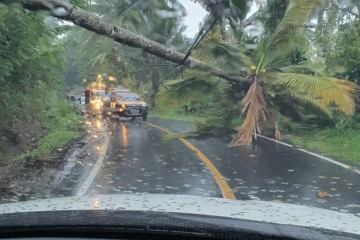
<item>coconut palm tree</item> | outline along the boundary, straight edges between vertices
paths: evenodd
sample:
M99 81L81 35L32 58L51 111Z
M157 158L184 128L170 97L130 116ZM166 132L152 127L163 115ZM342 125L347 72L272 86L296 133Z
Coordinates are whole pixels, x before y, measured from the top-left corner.
M309 15L320 2L312 0L291 0L284 16L273 34L259 45L257 62L249 67L248 80L251 84L245 96L242 101L242 113L246 115L245 121L241 126L237 128L238 134L232 143L233 145L250 144L252 140L252 136L260 133L261 126L267 124L273 126L274 130L274 137L279 139L280 135L274 117L274 112L271 100L277 97L293 102L308 104L325 114L331 116L330 107L339 112L346 115L352 115L355 111L355 99L357 91L357 86L349 81L334 78L327 76L323 69L313 62L308 61L293 66L289 60L289 55L295 51L299 46L297 40L301 39L303 28L300 28L305 22Z
M245 75L246 80L242 87L245 92L241 101L241 115L245 117L243 124L237 128L238 133L232 141L232 145L239 145L250 144L253 138L265 128L271 128L275 138L280 138L280 133L275 118L279 112L279 107L285 103L296 110L304 110L324 115L330 118L335 112L351 116L355 111L355 102L358 86L348 81L327 76L325 68L320 61L313 57L306 58L301 57L307 53L306 48L309 44L306 36L304 24L310 15L321 2L316 0L290 0L284 16L273 33L262 37L255 49L250 51L245 48L246 44L233 42L222 42L211 36L205 42L200 45L195 54L201 60L215 65L219 67ZM170 89L185 92L181 85L191 88L191 82L186 78L167 84ZM206 76L197 75L196 85L201 85L199 81L208 82L202 86L219 86L210 83L215 80Z

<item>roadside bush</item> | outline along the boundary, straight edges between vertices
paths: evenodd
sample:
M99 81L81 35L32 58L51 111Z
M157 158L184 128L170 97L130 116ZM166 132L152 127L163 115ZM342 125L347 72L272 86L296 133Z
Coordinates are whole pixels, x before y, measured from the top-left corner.
M39 147L32 153L32 156L37 156L46 153L48 153L58 148L61 148L72 140L78 137L79 137L79 133L75 131L68 131L61 129L53 129L55 130L51 130L49 134L44 137L39 143Z
M357 114L351 117L339 116L338 116L334 118L334 122L335 128L339 130L350 129L359 129L360 127L360 114Z
M78 130L81 125L80 120L81 120L80 116L76 114L73 108L72 104L67 101L56 96L52 97L48 104L47 108L48 108L45 114L49 121L49 127L52 129L74 130Z
M300 133L295 135L291 135L287 136L291 143L303 147L312 151L316 151L327 154L329 156L339 158L342 160L349 161L355 163L360 163L360 137L359 130L355 129L344 129L340 130L335 128L326 128L324 129L311 129Z
M6 6L0 3L0 43L1 41L0 56L1 61L0 68L0 129L4 127L13 127L15 121L21 121L26 120L38 122L42 120L43 112L43 104L48 96L48 89L55 89L59 87L63 74L63 46L59 43L55 30L44 22L44 16L39 15L14 6Z
M61 148L74 139L80 136L81 121L81 117L76 114L72 106L68 101L61 99L57 96L53 96L46 106L47 110L46 109L45 116L46 120L49 131L45 137L44 137L38 142L36 150L33 151L31 155L36 156L47 153L51 152L56 149Z

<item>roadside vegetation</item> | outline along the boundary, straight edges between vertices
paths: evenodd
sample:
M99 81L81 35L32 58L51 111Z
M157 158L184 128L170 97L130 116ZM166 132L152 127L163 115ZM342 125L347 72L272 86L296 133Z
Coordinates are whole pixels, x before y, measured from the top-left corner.
M339 160L347 161L355 163L360 164L360 150L359 146L360 142L360 138L359 129L347 129L341 130L334 128L329 128L325 129L308 130L294 135L285 136L285 140L287 140L293 144L304 148L308 150L313 151L324 154L329 157L332 157Z
M16 153L7 157L7 159L2 160L6 163L17 164L24 161L29 158L44 160L51 160L61 156L68 144L82 135L82 117L74 112L74 106L64 99L55 96L50 98L46 105L46 109L42 112L43 118L41 122L41 126L44 130L42 133L35 136L32 146L24 153ZM23 122L29 125L29 131L34 131L30 124L32 123Z
M231 43L232 29L224 30L220 24L210 30L209 34L195 49L194 55L205 62L213 62L218 66L234 68L238 66L246 66L249 82L245 84L218 85L219 80L215 79L209 80L208 76L197 75L196 80L186 74L174 81L165 83L169 96L178 99L178 106L186 107L189 103L195 111L184 114L170 110L162 110L167 118L170 112L172 118L193 119L199 133L218 127L238 127L239 134L234 143L242 144L251 142L252 133L260 133L298 145L342 160L359 163L360 155L357 149L360 119L352 116L358 112L358 91L360 60L360 17L353 12L359 12L358 5L347 5L341 1L324 1L320 12L315 13L308 11L320 2L312 1L302 4L298 10L294 0L292 8L282 1L271 0L267 1L259 1L259 11L253 15L271 11L271 18L260 18L265 30L260 36L241 35L240 42ZM210 114L203 114L203 107L221 101L223 106L232 106L228 112L218 106L211 108ZM251 78L253 82L264 81L251 92ZM318 24L311 26L311 19L316 19ZM200 100L204 95L209 98L205 103ZM206 119L197 120L199 115L203 115ZM251 49L246 48L247 45L257 46ZM312 27L304 29L304 24ZM255 92L256 88L261 91ZM199 90L203 91L200 95Z
M358 114L351 118L338 118L334 124L330 127L295 125L293 123L291 127L288 123L287 133L284 137L284 141L288 142L297 146L302 147L308 150L324 154L329 157L332 157L336 159L359 164L360 162L360 148L358 147L360 143L360 115Z
M58 97L53 97L50 101L51 108L45 112L46 118L48 119L46 128L47 127L49 130L45 136L38 142L38 147L29 154L34 157L39 156L50 153L55 150L61 152L64 150L63 147L70 142L80 136L80 132L82 125L82 117L74 112L74 107L68 102L62 99L56 98Z
M45 20L43 15L27 11L15 6L7 6L0 4L0 40L1 44L0 55L1 62L0 67L0 136L0 165L11 163L16 164L22 162L28 157L40 157L62 148L72 140L79 136L79 118L70 104L65 102L64 77L64 66L65 46L57 36L63 33L63 29L59 27L50 19Z

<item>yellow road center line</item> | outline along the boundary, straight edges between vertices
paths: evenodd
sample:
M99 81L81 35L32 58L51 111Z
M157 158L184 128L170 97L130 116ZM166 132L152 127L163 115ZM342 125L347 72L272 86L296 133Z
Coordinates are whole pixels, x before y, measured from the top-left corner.
M221 191L224 198L226 199L230 199L235 200L236 198L227 182L226 181L219 171L209 159L197 148L189 142L183 138L179 138L180 141L191 150L199 157L201 161L203 161L208 168L211 172L215 180ZM167 133L172 134L172 132L168 130L154 124L146 122L142 122L149 125L162 131Z

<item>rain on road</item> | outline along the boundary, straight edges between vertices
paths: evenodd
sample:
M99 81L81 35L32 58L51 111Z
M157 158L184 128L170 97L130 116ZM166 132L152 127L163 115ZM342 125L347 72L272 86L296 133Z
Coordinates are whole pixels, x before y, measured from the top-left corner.
M191 123L183 121L154 118L150 118L147 123L139 121L121 120L114 120L104 127L110 132L109 144L104 159L91 182L85 194L144 193L176 194L231 198L233 196L239 200L261 200L305 205L352 213L360 217L360 174L354 172L292 148L259 138L253 145L229 148L227 142L218 138L196 139L187 139L188 144L192 145L195 150L177 139L168 139L165 132L157 127L164 128L172 132L182 132L191 130ZM329 193L329 198L317 198L317 192L325 191ZM199 157L199 153L205 155L215 170ZM217 175L214 171L220 171L222 180L216 179Z
M167 141L163 138L164 134L157 129L143 123L124 120L125 121L113 122L110 126L110 131L113 132L104 162L87 193L93 194L124 193L142 192L153 193L182 194L217 197L221 197L221 193L214 180L210 172L191 150L187 148L180 142L176 140Z

